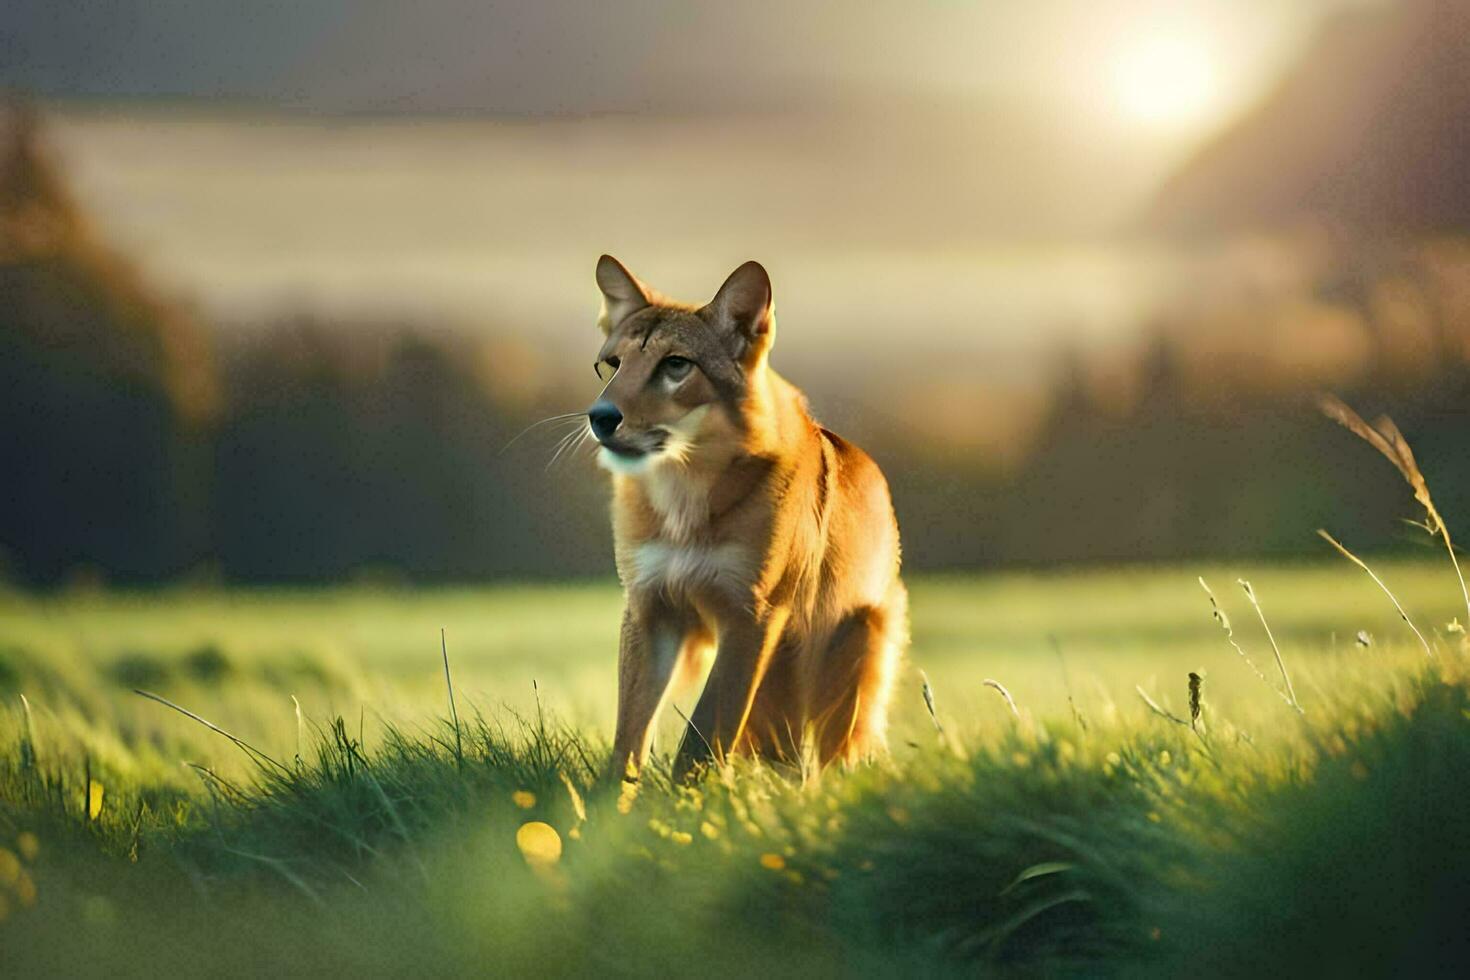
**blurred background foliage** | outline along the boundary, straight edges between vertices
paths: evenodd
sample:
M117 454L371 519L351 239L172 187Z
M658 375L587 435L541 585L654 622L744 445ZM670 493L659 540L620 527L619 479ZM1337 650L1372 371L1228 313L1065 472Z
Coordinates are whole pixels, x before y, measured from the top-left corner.
M1389 409L1413 443L1444 513L1470 513L1470 194L1462 180L1470 145L1458 120L1470 103L1465 4L1418 0L1353 8L1328 19L1259 99L1193 143L1155 188L1087 241L1098 247L1160 256L1157 287L1104 342L1035 314L1007 325L1008 335L1043 334L1022 371L1012 347L959 347L951 324L966 324L965 300L932 295L909 310L893 302L852 332L828 325L776 359L810 394L819 418L868 448L890 475L911 568L1317 553L1316 526L1352 526L1354 548L1399 547L1413 535L1390 518L1411 512L1396 475L1311 409L1311 394L1330 387L1366 414ZM585 456L546 466L553 441L537 430L506 448L525 427L551 413L579 410L594 397L591 265L602 245L586 251L584 280L558 279L551 290L582 289L565 308L586 310L575 332L550 333L518 316L456 317L409 304L277 302L266 311L203 301L136 269L128 246L113 244L73 188L65 151L81 142L73 96L96 97L108 84L95 79L36 102L13 99L0 124L0 552L5 577L37 586L101 579L139 584L182 578L300 582L362 577L424 581L611 573L601 481ZM900 109L915 131L956 131L939 103ZM893 323L948 302L938 327ZM19 60L19 80L49 91L36 64ZM964 279L964 261L938 257L931 264ZM533 224L494 233L535 240ZM1042 274L1064 283L1070 269L1060 261ZM625 259L657 284L660 271ZM310 115L303 127L339 125ZM858 264L839 283L868 275Z

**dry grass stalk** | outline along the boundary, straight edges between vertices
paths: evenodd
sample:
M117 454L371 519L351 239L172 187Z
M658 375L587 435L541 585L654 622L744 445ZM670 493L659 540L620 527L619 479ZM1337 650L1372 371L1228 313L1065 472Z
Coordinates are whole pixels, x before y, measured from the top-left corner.
M294 706L296 726L296 749L294 763L300 770L304 765L302 751L304 724L303 715L300 703L293 693L290 697Z
M934 694L929 680L926 673L922 669L919 671L922 681L922 695L925 706L937 733L943 735L943 728L937 716Z
M1370 426L1355 411L1333 395L1325 394L1319 398L1319 406L1326 415L1366 441L1394 464L1413 491L1415 498L1426 511L1425 529L1432 535L1437 535L1444 541L1461 588L1468 618L1470 618L1470 591L1458 562L1448 528L1432 501L1426 481L1418 467L1408 443L1393 421L1386 415L1380 417Z
M1284 683L1289 702L1298 712L1302 711L1296 696L1281 652L1249 581L1242 579L1237 579L1238 583L1242 588L1248 599L1257 613L1271 645L1276 662Z
M1135 689L1148 708L1161 717L1173 723L1187 728L1192 727L1190 723L1181 718L1159 705L1140 685L1136 685Z
M1188 684L1190 719L1190 725L1197 730L1202 714L1202 675L1192 671L1188 675Z
M1048 639L1057 658L1060 666L1067 694L1067 699L1074 721L1083 732L1087 731L1087 725L1075 703L1067 662L1060 643L1055 635L1051 634Z
M1202 576L1196 578L1207 595L1211 604L1212 616L1225 632L1227 640L1255 675L1286 703L1302 714L1302 709L1285 693L1278 689L1254 663L1234 637L1232 626L1228 617Z
M31 705L24 693L19 693L19 699L23 708L25 725L25 735L20 747L21 763L23 768L34 768L38 759L38 747Z
M1168 721L1190 730L1199 740L1207 756L1213 759L1213 753L1203 727L1199 724L1201 704L1200 699L1200 686L1203 678L1198 674L1190 671L1189 676L1189 693L1191 720L1186 721L1160 705L1140 686L1136 684L1135 689L1148 708L1153 712Z
M1020 721L1020 714L1016 703L1009 691L999 682L990 678L984 678L983 684L996 690L1003 698L1016 719Z
M1432 659L1434 655L1430 646L1420 631L1414 624L1394 594L1370 567L1329 534L1325 529L1319 529L1317 533L1341 554L1364 571L1388 597L1403 620L1413 632L1423 647L1427 656Z

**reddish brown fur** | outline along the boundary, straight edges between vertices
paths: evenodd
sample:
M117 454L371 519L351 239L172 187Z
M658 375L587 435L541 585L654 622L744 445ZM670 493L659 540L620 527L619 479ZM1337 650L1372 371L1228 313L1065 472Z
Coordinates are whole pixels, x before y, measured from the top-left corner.
M740 751L793 760L809 737L820 762L853 762L883 746L891 684L906 638L906 594L900 580L898 531L883 473L868 456L812 420L803 395L767 366L775 327L766 272L753 262L734 272L711 303L698 309L672 303L652 293L607 255L598 266L607 338L598 361L617 366L600 402L622 413L616 431L603 437L602 462L614 473L613 522L618 570L627 595L621 642L614 768L631 774L646 761L652 724L676 673L698 674L713 649L714 662L678 754L680 771Z

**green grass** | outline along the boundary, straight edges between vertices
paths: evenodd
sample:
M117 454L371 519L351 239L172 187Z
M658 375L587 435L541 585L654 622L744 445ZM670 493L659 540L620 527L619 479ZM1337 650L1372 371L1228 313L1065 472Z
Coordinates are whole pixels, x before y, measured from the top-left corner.
M632 805L595 779L612 719L618 593L608 584L444 591L198 592L0 595L0 971L7 975L309 972L558 974L680 972L799 975L986 972L1115 974L1462 973L1470 958L1460 917L1470 895L1470 720L1460 635L1445 632L1460 597L1443 564L1375 564L1440 653L1433 666L1389 604L1359 570L1343 565L1090 571L1059 574L921 578L912 581L914 647L897 696L891 755L879 764L811 779L746 763L693 787L670 786L665 769L678 726L661 728L655 770ZM1280 643L1304 712L1298 716L1243 663L1210 617L1200 571L1231 614L1237 637L1271 684L1279 681L1266 637L1234 579L1249 577ZM527 820L550 823L565 849L555 865L532 866L515 844ZM1187 719L1186 674L1204 674L1203 723L1197 731L1151 712L1135 688ZM130 692L148 688L225 728L264 754L253 756L188 718ZM439 628L446 629L462 724L457 752L439 656ZM944 734L937 733L920 695L919 667L930 677ZM1001 681L1018 701L1018 719L983 679ZM95 819L87 811L89 779L103 792Z

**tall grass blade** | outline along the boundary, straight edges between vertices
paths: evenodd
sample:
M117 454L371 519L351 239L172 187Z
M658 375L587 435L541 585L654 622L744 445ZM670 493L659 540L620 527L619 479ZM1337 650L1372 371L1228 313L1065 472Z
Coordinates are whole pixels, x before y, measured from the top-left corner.
M462 736L460 723L458 718L451 673L447 653L447 641L444 628L441 627L441 650L448 694L449 705L451 710L451 717L455 733L455 754L458 765L463 768Z
M1331 545L1342 555L1365 572L1380 589L1390 599L1401 618L1412 631L1423 647L1427 656L1434 658L1433 651L1420 631L1414 624L1394 594L1372 569L1343 545L1324 529L1318 529L1317 534Z
M133 693L161 704L174 710L233 742L254 760L265 761L285 775L290 776L291 772L288 768L264 752L195 713L159 695L139 689L134 689Z

